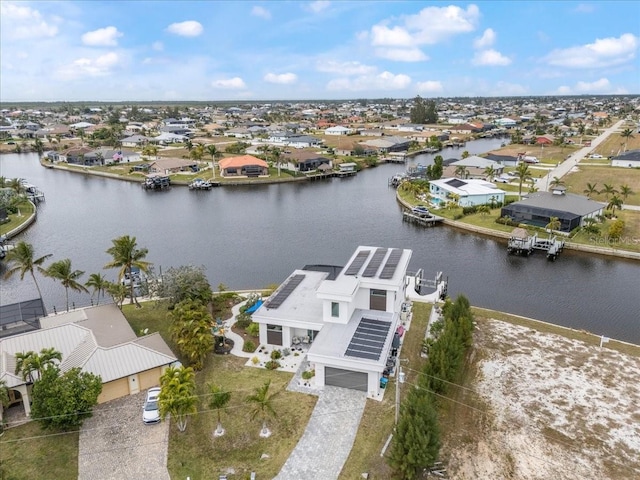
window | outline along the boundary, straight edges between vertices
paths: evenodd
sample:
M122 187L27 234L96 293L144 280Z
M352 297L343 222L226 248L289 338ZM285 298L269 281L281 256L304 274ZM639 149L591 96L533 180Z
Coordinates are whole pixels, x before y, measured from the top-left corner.
M340 316L339 309L339 303L337 302L331 302L331 316L335 318L337 318Z

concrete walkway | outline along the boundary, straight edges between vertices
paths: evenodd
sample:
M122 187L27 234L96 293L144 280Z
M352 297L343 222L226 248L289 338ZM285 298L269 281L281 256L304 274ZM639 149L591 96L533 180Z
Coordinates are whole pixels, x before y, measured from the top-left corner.
M319 398L305 431L301 438L280 472L274 479L279 480L330 480L337 479L349 455L354 442L366 402L366 393L345 388L325 386Z
M584 158L603 142L613 133L619 129L623 124L625 120L620 120L597 137L591 141L591 146L582 148L579 150L573 153L563 162L551 170L544 176L539 179L536 183L536 187L541 191L548 191L550 185L554 177L561 178L567 174Z

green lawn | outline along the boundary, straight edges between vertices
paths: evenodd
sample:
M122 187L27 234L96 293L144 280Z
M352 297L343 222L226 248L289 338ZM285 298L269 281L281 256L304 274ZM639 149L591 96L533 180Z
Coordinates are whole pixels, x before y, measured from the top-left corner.
M604 184L609 184L620 190L621 185L626 185L630 187L633 192L624 202L631 205L640 205L640 169L633 169L616 167L598 166L582 166L576 171L570 173L563 178L568 190L572 193L583 195L588 183L595 184L598 191L603 189ZM607 202L606 194L597 194L591 197L596 201Z
M33 214L34 210L34 205L27 201L24 201L18 206L20 215L19 217L17 213L9 216L9 222L0 225L0 235L3 235L21 225Z

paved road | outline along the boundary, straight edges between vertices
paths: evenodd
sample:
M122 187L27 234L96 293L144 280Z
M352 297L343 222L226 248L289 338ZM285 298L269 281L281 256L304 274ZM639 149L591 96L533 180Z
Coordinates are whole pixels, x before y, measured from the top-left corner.
M625 120L621 120L610 127L597 137L591 141L591 146L587 147L584 147L570 155L565 161L561 163L555 168L542 177L537 181L536 186L540 191L547 191L550 184L554 177L562 178L565 175L574 167L600 144L606 140L609 136L620 128L623 124Z

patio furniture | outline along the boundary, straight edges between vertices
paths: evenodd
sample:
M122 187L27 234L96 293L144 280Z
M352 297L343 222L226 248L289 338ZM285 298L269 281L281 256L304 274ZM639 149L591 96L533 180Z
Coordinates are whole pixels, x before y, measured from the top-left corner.
M299 337L295 336L292 339L292 344L295 345L299 345L301 343L301 339Z
M302 338L302 343L308 345L310 342L310 338L309 336L305 336L303 337Z

